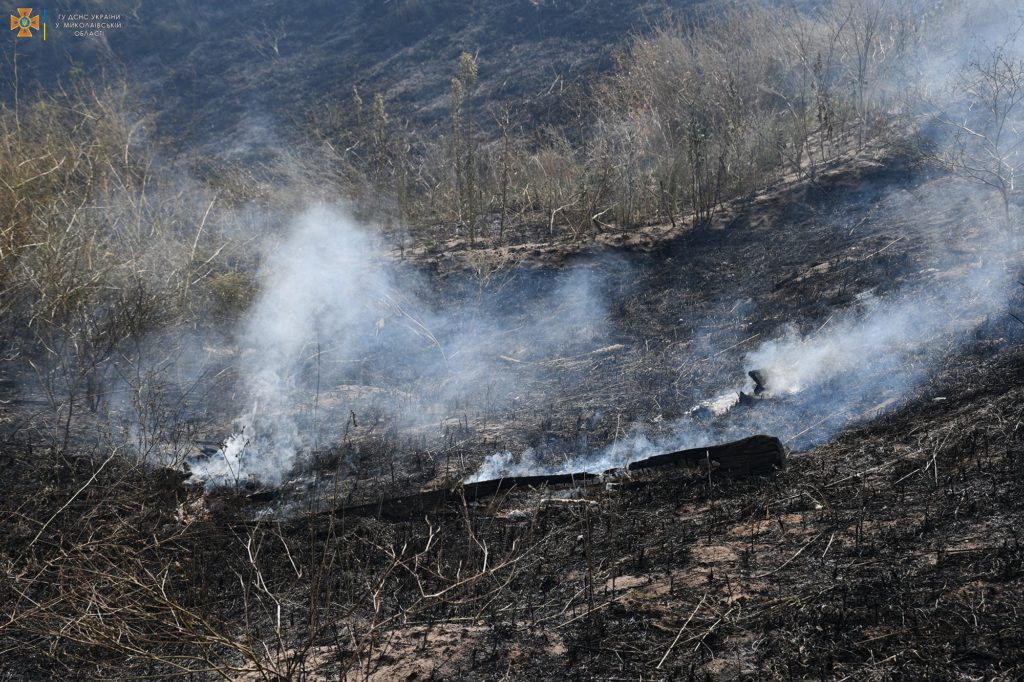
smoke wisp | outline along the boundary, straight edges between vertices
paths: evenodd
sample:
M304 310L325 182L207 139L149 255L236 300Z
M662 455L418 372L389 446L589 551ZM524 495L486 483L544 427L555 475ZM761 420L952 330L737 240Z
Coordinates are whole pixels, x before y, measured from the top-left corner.
M753 380L708 387L707 413L695 412L649 435L643 424L635 424L629 434L594 455L553 461L531 448L518 457L507 451L489 456L470 480L485 480L509 476L582 472L601 473L659 453L699 447L761 433L777 434L788 447L799 450L824 442L844 428L897 407L920 387L940 360L970 340L970 332L988 316L1003 312L1010 283L1005 267L999 262L970 269L956 282L932 282L940 287L880 298L864 293L855 308L835 314L817 330L802 335L792 325L744 356L738 377L759 369L767 376L766 392L749 406L739 403L740 392L752 397L756 385Z
M263 269L262 293L248 313L239 334L241 393L249 407L236 419L232 434L215 456L198 458L189 463L193 475L211 486L236 485L254 479L278 485L294 466L299 452L314 450L318 442L335 443L343 434L351 393L369 394L402 416L403 425L411 429L442 419L476 401L509 402L531 383L529 368L538 360L590 346L607 335L604 297L596 291L599 281L588 268L573 268L545 280L531 295L522 295L522 284L510 300L499 292L483 298L467 296L435 306L422 276L389 260L385 246L341 210L319 205L297 217L286 239L271 250Z

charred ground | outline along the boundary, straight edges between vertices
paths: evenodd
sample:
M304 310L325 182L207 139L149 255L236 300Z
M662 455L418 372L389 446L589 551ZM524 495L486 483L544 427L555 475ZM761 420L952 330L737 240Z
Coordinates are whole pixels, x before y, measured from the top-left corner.
M1022 326L1008 315L979 321L971 344L946 359L923 388L896 409L821 446L791 454L788 469L770 478L737 480L682 470L654 471L619 481L615 489L517 491L422 518L393 521L344 515L339 508L460 478L496 449L546 446L553 455L608 444L634 419L654 427L691 409L709 378L738 371L744 340L792 321L814 331L864 290L946 286L950 258L933 236L948 233L951 250L981 250L971 205L929 214L925 198L946 191L955 180L890 151L848 159L812 181L786 185L731 205L712 229L671 231L615 253L549 251L543 267L499 272L488 282L498 299L512 287L545 287L567 262L603 271L615 342L543 358L508 351L512 371L524 360L548 363L518 402L469 405L430 435L409 435L358 407L339 445L315 454L284 490L261 495L245 490L209 496L176 473L139 470L107 452L37 446L22 428L11 428L1 454L8 481L0 527L7 620L0 628L3 673L6 679L193 674L258 679L471 679L576 677L580 679L845 679L1021 677L1021 519ZM449 299L477 295L479 286L453 254L422 267L440 272L429 281ZM684 345L703 336L710 351L701 363L679 367ZM8 424L23 426L26 404L6 409ZM372 368L363 368L363 386L380 383Z
M1020 674L1021 504L1021 353L982 342L945 366L927 395L871 426L846 433L835 442L790 458L789 470L771 479L736 481L663 473L631 479L614 492L588 491L583 497L518 493L430 518L391 522L326 514L254 521L244 508L226 506L210 517L188 518L195 497L168 479L110 465L98 473L94 456L62 457L9 443L3 454L12 482L5 497L4 554L20 568L4 590L13 617L4 627L7 678L85 675L84 669L109 669L114 675L168 673L195 656L255 677L248 641L221 639L241 627L272 647L275 671L320 678L548 678L553 674L580 678L773 679L880 677L1016 679ZM238 577L257 573L274 595L240 592ZM50 533L38 536L38 519L51 519ZM90 616L90 609L115 607L105 618ZM123 658L135 646L141 658Z
M71 86L84 74L121 73L139 84L136 95L159 110L159 133L190 145L252 158L256 140L270 136L280 145L293 144L307 136L309 109L346 101L356 87L371 100L374 92L387 93L391 110L420 125L444 127L452 60L464 49L476 53L485 67L478 100L489 105L516 103L528 119L557 124L570 116L574 105L561 99L563 91L583 88L587 79L611 68L611 47L673 12L685 16L703 3L690 1L622 3L517 0L501 3L484 2L400 0L393 2L313 2L300 9L287 2L262 2L240 11L232 5L214 6L189 0L166 2L80 2L75 11L118 16L120 27L95 38L73 38L69 28L52 36L61 49L26 41L3 49L4 62L20 63L21 88ZM260 147L261 158L271 151Z

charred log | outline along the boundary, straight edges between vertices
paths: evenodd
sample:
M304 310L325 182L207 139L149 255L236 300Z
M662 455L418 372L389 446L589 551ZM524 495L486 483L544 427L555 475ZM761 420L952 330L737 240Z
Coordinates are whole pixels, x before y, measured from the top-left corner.
M391 519L402 519L417 515L441 512L450 504L459 504L493 496L501 492L517 488L570 487L595 483L602 477L591 473L571 473L563 474L510 477L462 484L450 488L436 489L399 497L381 499L377 502L345 507L340 512L346 515L363 516L375 516Z
M714 412L706 406L702 405L692 410L690 414L693 418L703 422L710 422L714 417Z
M752 396L748 394L743 391L739 391L738 399L737 404L742 407L751 407L757 404L759 399Z
M560 474L511 477L466 483L449 488L431 490L404 496L382 499L376 502L344 507L336 512L343 515L376 517L397 520L419 515L443 512L452 505L477 501L516 488L578 487L597 484L603 480L603 476L586 472ZM629 464L625 469L632 471L670 466L693 466L708 463L720 474L732 476L766 476L785 468L785 450L778 438L762 435L756 435L736 442L657 455Z
M653 456L644 460L631 463L626 469L632 471L672 465L698 465L704 462L713 463L718 472L736 476L751 476L768 475L785 468L785 450L778 438L764 435L757 435L739 441L703 448L690 449Z

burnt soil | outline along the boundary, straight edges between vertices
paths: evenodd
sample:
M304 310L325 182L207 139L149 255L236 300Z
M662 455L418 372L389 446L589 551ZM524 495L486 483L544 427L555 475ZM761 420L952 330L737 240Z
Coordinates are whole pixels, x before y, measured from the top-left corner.
M2 454L10 485L4 499L2 538L6 570L17 569L2 589L7 620L0 630L4 679L87 678L97 669L113 677L174 670L166 664L112 654L98 612L150 650L200 654L246 666L236 650L211 641L195 623L177 630L156 583L183 614L201 614L216 631L244 632L247 595L256 635L274 642L272 606L238 587L238 576L252 576L245 543L261 547L256 564L283 604L289 645L305 646L303 667L312 679L498 679L844 679L1019 679L1024 669L1020 601L1024 594L1022 440L1024 353L981 345L941 370L932 395L811 451L790 457L788 470L766 479L733 480L673 470L635 477L611 492L598 488L541 503L538 493L520 492L437 516L394 522L326 515L254 522L226 506L215 514L187 517L195 495L168 479L111 466L49 524L49 532L33 541L38 529L97 469L99 458L69 458L8 443ZM27 491L28 480L46 487Z
M441 484L499 447L577 447L582 428L593 445L614 440L620 422L682 415L699 398L708 377L735 371L743 347L707 358L685 347L699 336L714 350L792 322L811 330L865 289L941 286L948 256L910 222L964 235L953 247L971 251L970 206L929 215L915 198L942 191L947 180L906 165L864 158L820 179L734 204L716 227L652 241L615 257L586 252L559 259L607 269L615 347L573 348L536 381L528 408L496 404L441 425L446 451L386 429L362 433L313 459L293 489L206 494L173 471L144 471L93 447L62 453L18 430L0 449L6 491L0 498L0 680L155 676L246 679L1019 679L1023 677L1024 497L1024 350L1013 318L985 320L969 343L941 363L924 386L885 415L851 426L827 443L791 452L787 469L770 477L738 479L699 470L659 469L590 488L516 491L423 517L398 520L345 516L340 506ZM438 287L453 293L472 283L455 271L440 273ZM521 281L542 282L565 263L548 263ZM738 301L747 313L729 317ZM680 368L680 358L703 359Z

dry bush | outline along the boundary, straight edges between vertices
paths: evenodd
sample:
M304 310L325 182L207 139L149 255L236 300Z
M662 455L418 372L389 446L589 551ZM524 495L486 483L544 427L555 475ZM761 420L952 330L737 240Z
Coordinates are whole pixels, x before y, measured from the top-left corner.
M215 228L218 196L171 169L153 167L158 151L148 134L147 119L133 110L124 90L82 82L73 90L0 108L0 289L5 328L21 357L9 357L32 367L40 389L60 419L63 445L67 445L75 416L81 412L100 413L112 383L119 384L144 372L136 364L154 336L204 318L210 306L209 276L224 273L228 245ZM165 349L173 354L174 335L164 335ZM138 394L144 387L129 384L130 392Z
M750 193L788 173L813 174L816 165L850 147L842 135L848 125L856 129L859 143L865 143L878 117L892 112L892 75L912 41L912 17L907 10L876 0L851 0L834 4L818 14L771 10L753 4L692 24L668 23L633 41L614 74L598 89L599 119L592 146L617 159L614 202L620 223L627 224L660 218L674 221L678 212L691 213L698 224L710 221L723 200Z
M213 301L213 310L227 319L237 319L243 311L247 309L252 302L256 292L256 285L251 276L245 273L234 271L228 271L212 276L209 281L209 288Z
M949 144L940 148L937 157L950 170L988 190L995 192L999 197L1006 229L1014 230L1014 203L1019 191L1017 178L1024 172L1024 156L1021 152L1024 140L1024 60L1016 46L1024 27L1023 23L1005 40L986 53L969 57L956 77L954 91L956 106L940 114L940 121L951 138Z

